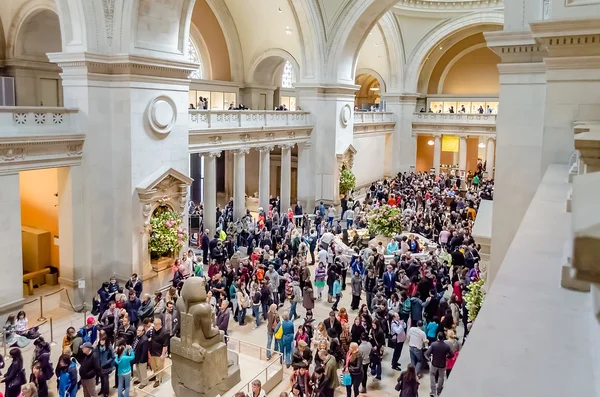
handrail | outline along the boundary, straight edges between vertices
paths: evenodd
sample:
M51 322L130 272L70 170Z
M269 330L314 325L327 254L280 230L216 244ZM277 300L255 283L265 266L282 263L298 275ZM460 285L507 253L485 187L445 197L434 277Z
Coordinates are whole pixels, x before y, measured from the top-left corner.
M263 113L268 114L272 113L277 114L311 114L307 111L297 110L296 111L288 110L279 111L273 110L250 110L252 109L244 110L227 110L205 109L187 109L191 113L205 113L209 114L214 113L219 113L236 114L240 113L244 114L245 113L249 114L254 113Z

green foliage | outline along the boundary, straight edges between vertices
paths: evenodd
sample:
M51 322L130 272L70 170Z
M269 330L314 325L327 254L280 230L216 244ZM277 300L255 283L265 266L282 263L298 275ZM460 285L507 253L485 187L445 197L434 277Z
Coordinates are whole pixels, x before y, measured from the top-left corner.
M485 297L485 293L483 287L485 280L481 279L481 280L472 283L467 286L468 292L464 296L468 312L468 321L470 322L474 321L480 310Z
M165 207L159 207L152 216L150 220L150 235L149 250L152 258L156 259L165 256L171 256L182 248L188 236L187 231L182 225L183 220L180 214Z
M377 206L368 212L367 217L369 232L378 235L382 235L388 237L393 237L402 232L402 213L400 209L386 204L382 206Z
M341 194L346 194L354 189L356 180L355 176L351 170L345 167L343 167L340 174L339 190Z

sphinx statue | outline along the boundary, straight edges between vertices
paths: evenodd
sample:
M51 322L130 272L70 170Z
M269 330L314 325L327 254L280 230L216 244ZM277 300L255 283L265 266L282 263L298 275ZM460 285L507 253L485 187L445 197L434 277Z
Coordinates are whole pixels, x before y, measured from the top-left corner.
M240 372L237 354L228 351L224 339L224 334L218 328L213 326L211 306L206 300L207 296L205 283L205 279L201 277L191 277L185 281L176 305L181 317L180 330L180 337L172 337L171 342L171 357L173 365L171 373L171 381L174 392L177 397L213 397L225 393L240 381Z

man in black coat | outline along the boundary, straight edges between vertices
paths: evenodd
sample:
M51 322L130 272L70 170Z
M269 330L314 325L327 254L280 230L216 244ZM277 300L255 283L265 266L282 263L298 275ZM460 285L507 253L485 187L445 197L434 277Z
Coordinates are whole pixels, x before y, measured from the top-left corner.
M141 389L146 386L148 381L147 374L148 350L148 338L146 334L144 326L140 325L137 329L135 337L131 346L133 347L135 357L132 363L135 365L136 376L137 378L133 385L139 385Z
M96 377L100 375L101 371L100 366L99 359L96 354L95 355L93 346L89 341L80 346L82 352L85 356L81 362L81 365L79 369L79 373L82 387L84 392L84 397L97 397L98 395L96 389Z
M207 228L202 235L201 238L201 247L203 254L203 262L204 264L208 264L208 258L209 250L210 240L208 236L209 231Z

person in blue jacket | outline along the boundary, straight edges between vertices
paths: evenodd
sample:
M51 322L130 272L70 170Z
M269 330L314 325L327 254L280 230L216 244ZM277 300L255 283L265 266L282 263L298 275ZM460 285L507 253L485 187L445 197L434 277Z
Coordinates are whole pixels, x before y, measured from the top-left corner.
M283 332L281 340L280 339L279 350L285 359L286 366L289 368L291 364L291 355L292 347L294 339L294 326L293 322L289 318L289 312L282 312L281 319L283 320L279 322L273 334L277 334L279 328L283 327Z
M128 314L131 324L137 325L138 321L138 311L141 305L141 300L137 297L135 292L131 291L129 293L129 298L125 306L125 308Z
M118 379L118 397L129 397L131 377L131 363L135 357L133 350L130 346L126 346L120 345L117 349L117 356L115 359L115 363L117 367Z
M63 354L59 359L56 370L58 393L59 397L76 397L78 389L78 380L77 365L74 359L72 359L68 354Z
M103 396L108 397L110 391L109 376L112 371L113 371L115 363L115 357L114 352L111 346L107 343L107 339L104 337L100 337L98 345L96 346L94 354L98 357L100 365L101 373L100 378L101 382L101 386L100 391L98 394Z
M332 293L332 294L335 299L335 301L332 307L333 312L334 311L338 311L337 306L341 298L342 290L341 275L336 275L336 278L333 284Z

